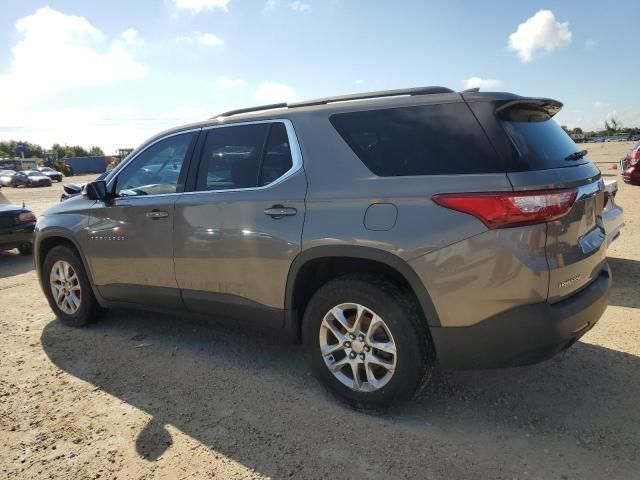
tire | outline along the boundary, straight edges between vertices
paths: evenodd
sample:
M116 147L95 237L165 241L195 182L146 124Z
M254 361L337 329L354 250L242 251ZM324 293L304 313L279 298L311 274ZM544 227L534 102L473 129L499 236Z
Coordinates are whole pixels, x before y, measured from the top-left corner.
M75 251L67 246L62 245L52 248L45 258L42 271L42 278L43 290L52 310L64 325L74 327L81 327L97 321L104 311L99 305L94 295L83 264ZM71 271L75 273L80 290L74 292L79 299L79 305L75 311L64 311L55 300L51 282L52 268L59 266L58 262L65 262L72 267ZM62 307L69 309L70 303L63 303ZM70 282L75 285L76 281Z
M26 242L18 246L18 251L19 249L20 254L27 255L32 253L33 249L33 244L28 242Z
M303 318L302 335L308 361L313 372L320 382L339 398L354 408L369 410L385 409L414 398L427 384L435 369L435 356L426 322L413 297L382 277L365 275L353 276L349 275L330 281L318 290L307 305ZM349 310L351 304L363 306L365 313L360 331L370 330L374 323L369 314L374 314L383 321L384 328L380 328L373 334L384 337L382 341L369 341L370 332L363 334L364 342L353 341L350 349L342 348L334 354L324 356L321 352L321 343L326 349L337 348L338 338L324 321L333 322L333 327L341 328L342 339L348 341L349 331L340 327L329 312L336 307L343 310L352 328L356 310ZM329 364L335 367L355 353L356 357L352 362L358 362L358 375L361 385L355 384L352 364L345 365L337 375L330 371ZM373 358L367 355L384 356L387 365L395 363L392 371L369 361L370 371L365 367L364 362ZM376 349L373 345L385 346L386 350L393 351L388 345L395 345L395 355ZM333 345L325 344L331 336ZM372 373L374 380L368 382Z

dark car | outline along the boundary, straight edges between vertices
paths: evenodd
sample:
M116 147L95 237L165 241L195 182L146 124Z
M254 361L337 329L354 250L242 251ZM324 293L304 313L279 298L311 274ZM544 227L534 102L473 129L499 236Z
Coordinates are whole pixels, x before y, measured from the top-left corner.
M17 248L21 254L29 254L32 252L33 240L33 234L36 222L36 217L31 211L25 208L14 205L0 205L0 250L7 250Z
M17 172L11 177L10 184L13 187L25 186L26 187L34 187L51 186L52 183L50 178L44 175L40 172L36 170L30 171L23 171Z
M50 167L38 167L37 170L38 171L49 178L53 181L56 181L61 182L63 178L63 177L62 173Z

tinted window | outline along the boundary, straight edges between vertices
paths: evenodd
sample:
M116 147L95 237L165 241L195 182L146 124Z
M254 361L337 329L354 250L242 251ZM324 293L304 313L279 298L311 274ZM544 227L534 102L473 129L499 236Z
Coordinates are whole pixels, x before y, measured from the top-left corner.
M289 170L293 164L285 125L278 122L272 124L266 123L232 126L212 129L208 132L198 175L197 190L223 190L245 188L250 188L271 183Z
M395 176L486 173L504 172L504 170L486 136L466 105L457 103L356 112L332 115L330 120L335 128L364 164L377 176Z
M146 149L141 153L128 165L122 171L118 176L116 182L116 194L123 196L129 196L163 194L181 192L184 186L180 176L189 148L195 135L194 131L169 137L159 141Z
M503 125L518 153L518 164L514 165L514 170L522 171L550 169L573 166L589 162L586 157L575 160L567 159L570 155L584 149L577 146L567 133L544 111L536 109L516 107L500 114Z
M290 147L285 125L281 123L274 123L271 127L262 162L260 176L260 185L266 185L276 180L289 170L293 165Z

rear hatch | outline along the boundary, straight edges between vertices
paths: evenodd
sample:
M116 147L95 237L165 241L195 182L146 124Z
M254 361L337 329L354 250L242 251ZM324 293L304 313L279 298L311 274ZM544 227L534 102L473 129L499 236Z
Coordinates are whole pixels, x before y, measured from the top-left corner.
M544 99L523 99L505 103L497 108L496 115L515 150L511 167L508 176L515 190L553 191L560 189L575 193L575 200L569 211L563 216L547 223L546 255L550 271L548 301L553 303L585 287L600 274L606 255L606 236L603 222L604 186L599 169L589 161L585 150L577 146L565 131L552 118L563 106L558 102Z

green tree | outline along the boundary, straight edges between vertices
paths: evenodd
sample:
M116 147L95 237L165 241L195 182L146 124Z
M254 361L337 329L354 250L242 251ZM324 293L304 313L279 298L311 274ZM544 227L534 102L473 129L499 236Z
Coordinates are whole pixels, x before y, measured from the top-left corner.
M582 129L579 127L577 127L572 130L572 133L577 134L582 134L584 133Z
M92 156L104 156L104 153L102 149L98 146L92 146L89 151L89 155Z

